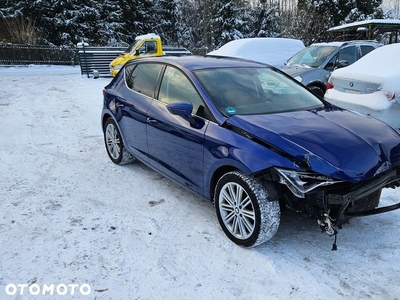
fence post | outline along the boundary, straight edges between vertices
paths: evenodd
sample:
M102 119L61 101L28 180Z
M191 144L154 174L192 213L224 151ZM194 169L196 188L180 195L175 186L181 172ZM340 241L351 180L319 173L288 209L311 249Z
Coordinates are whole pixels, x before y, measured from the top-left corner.
M85 66L83 69L82 58L81 60L80 58L81 67L81 71L82 75L85 69L86 69L87 76L89 79L89 67L87 62L87 58L85 48L85 46L89 46L89 44L82 41L83 42L81 42L77 44L78 50L79 53L79 48L82 47L83 51L84 64ZM80 57L81 58L83 56L79 55Z

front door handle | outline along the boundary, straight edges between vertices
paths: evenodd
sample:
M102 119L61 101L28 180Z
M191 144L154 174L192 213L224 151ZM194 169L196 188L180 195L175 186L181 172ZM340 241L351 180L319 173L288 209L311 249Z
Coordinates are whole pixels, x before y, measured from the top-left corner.
M151 125L155 125L158 124L158 121L152 118L148 117L147 119L147 123Z

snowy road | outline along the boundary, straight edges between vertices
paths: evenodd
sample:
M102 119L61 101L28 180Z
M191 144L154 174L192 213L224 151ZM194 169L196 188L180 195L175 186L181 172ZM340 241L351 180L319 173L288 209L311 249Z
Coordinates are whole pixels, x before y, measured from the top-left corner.
M219 227L212 205L164 178L140 163L117 167L108 158L104 148L100 123L102 88L110 80L105 78L94 80L80 75L79 67L36 67L0 68L0 299L161 299L165 300L190 299L378 299L392 300L400 299L400 221L400 211L354 220L338 232L338 251L331 251L333 239L319 231L316 222L302 215L286 212L276 236L269 242L254 249L244 249L230 242ZM400 189L385 191L381 202L386 205L400 201ZM45 287L55 285L54 295L42 295ZM85 295L78 289L83 285L90 286L90 295ZM57 295L57 287L60 293L68 292L66 297ZM78 286L71 297L72 285Z

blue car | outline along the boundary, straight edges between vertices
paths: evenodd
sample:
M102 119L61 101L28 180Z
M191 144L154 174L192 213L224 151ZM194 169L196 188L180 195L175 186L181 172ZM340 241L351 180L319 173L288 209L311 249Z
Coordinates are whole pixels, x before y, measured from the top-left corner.
M272 238L278 229L282 212L287 208L313 216L323 230L336 237L337 231L349 218L383 212L399 208L398 204L383 208L378 206L382 188L400 186L400 133L383 122L332 105L320 99L295 80L284 73L265 64L237 59L191 56L187 57L156 57L130 61L104 89L104 103L101 119L106 151L114 164L127 164L137 159L184 187L214 203L218 220L224 232L234 243L247 247L256 246Z

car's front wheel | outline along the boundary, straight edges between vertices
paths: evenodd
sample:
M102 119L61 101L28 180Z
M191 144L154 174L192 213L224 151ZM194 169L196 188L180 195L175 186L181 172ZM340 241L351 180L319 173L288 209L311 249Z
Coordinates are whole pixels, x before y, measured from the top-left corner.
M234 243L247 247L251 247L256 246L267 241L273 237L278 229L280 221L280 208L278 200L270 199L267 190L263 187L259 181L254 178L237 171L233 171L225 174L221 177L216 186L214 200L217 216L220 224L224 232Z
M322 98L324 97L325 91L319 87L317 86L315 86L311 85L313 86L308 86L308 89L313 93L319 97Z
M126 164L134 161L135 157L133 156L125 149L120 133L116 124L112 118L108 118L104 126L104 139L105 145L108 155L112 162L116 164Z

